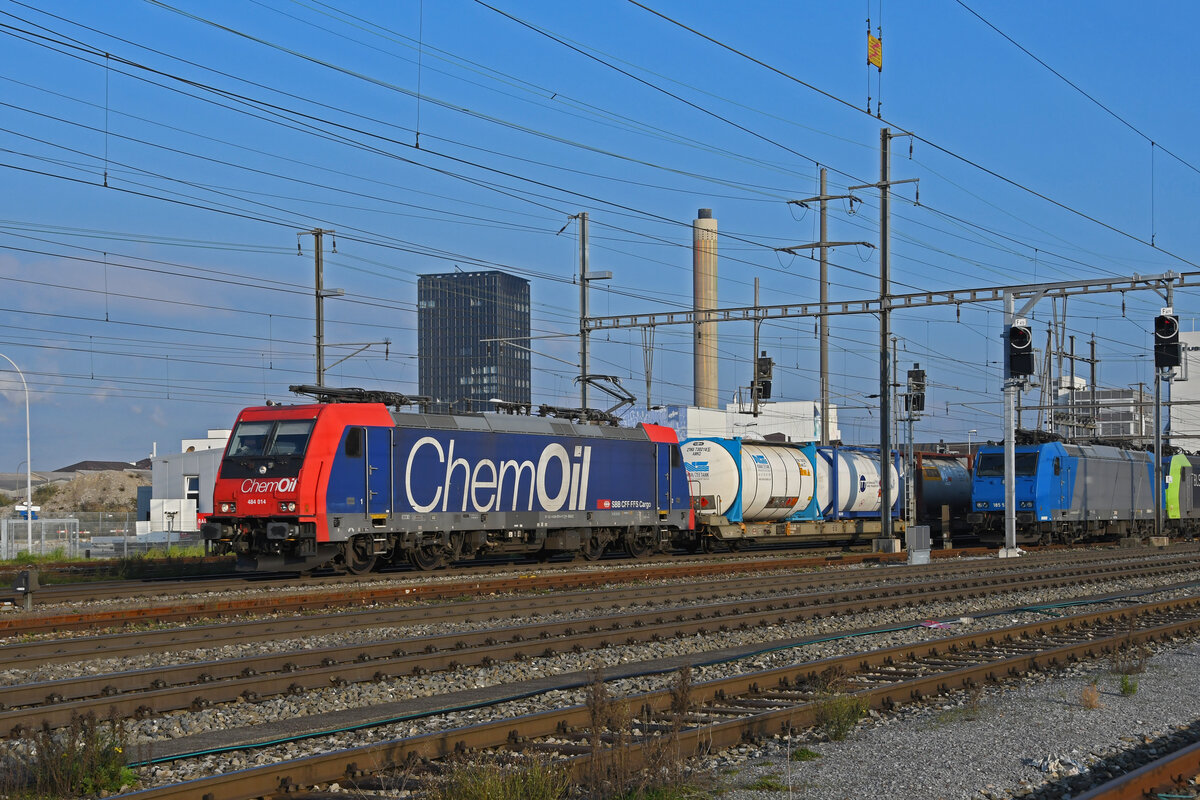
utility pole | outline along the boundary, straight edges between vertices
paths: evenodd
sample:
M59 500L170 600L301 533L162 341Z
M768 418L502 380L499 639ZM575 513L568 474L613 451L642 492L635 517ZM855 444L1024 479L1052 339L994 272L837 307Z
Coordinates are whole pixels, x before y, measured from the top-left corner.
M580 266L580 325L579 329L580 343L580 375L581 409L587 409L589 402L588 396L589 356L589 331L587 324L590 312L589 303L589 283L593 280L612 279L612 271L606 271L594 273L589 272L588 212L580 212L572 217L579 220Z
M830 402L830 390L828 352L829 329L828 320L828 262L827 251L833 247L855 245L874 247L870 242L832 242L828 240L827 227L827 203L831 200L849 199L852 205L858 198L852 194L834 196L827 193L827 170L823 166L820 170L820 191L819 196L787 202L807 208L810 202L819 201L820 225L820 242L777 249L794 254L796 250L809 249L820 249L819 286L819 300L821 313L818 318L821 421L820 445L830 444L829 408Z
M578 216L579 224L580 266L580 349L581 363L580 367L581 375L580 385L581 393L581 408L586 410L588 406L588 383L587 378L589 371L588 349L589 337L585 322L590 313L587 277L589 256L588 237L588 212L580 212Z
M880 403L881 535L882 539L894 538L891 509L892 503L890 479L892 457L890 407L890 373L888 359L888 340L890 336L890 182L891 178L890 161L890 129L882 128L880 138L881 152L880 189Z
M312 235L314 240L315 284L316 365L316 386L324 387L324 326L323 303L325 297L341 296L345 293L343 289L325 290L323 284L323 235L328 234L332 236L332 252L336 254L336 244L335 231L325 229L316 228L300 232L296 236ZM302 253L298 242L298 255Z
M1066 355L1059 354L1060 359L1065 357L1068 361L1067 392L1067 399L1065 415L1059 418L1063 420L1060 430L1065 431L1068 440L1075 441L1080 437L1080 428L1087 428L1086 423L1080 420L1081 415L1080 410L1082 404L1077 397L1077 377L1076 362L1082 362L1091 364L1091 387L1090 391L1093 428L1098 412L1095 405L1096 393L1095 383L1096 379L1095 346L1094 334L1091 343L1091 354L1089 358L1075 353L1075 335L1067 335L1068 347ZM1057 405L1057 393L1050 403ZM1055 415L1062 413L1055 407Z
M1097 437L1100 435L1099 412L1097 401L1097 371L1096 348L1096 341L1094 331L1090 340L1090 409L1091 413L1093 437Z
M892 448L890 395L891 387L889 356L890 320L891 299L890 294L890 279L889 224L890 220L889 189L894 184L915 182L919 179L908 179L892 182L890 175L890 144L893 137L889 128L882 128L880 132L881 164L881 175L879 183L859 186L850 186L850 190L870 188L878 188L880 192L880 291L879 310L880 322L879 357L880 371L879 394L880 403L881 529L880 537L884 540L894 538L891 513L892 495L890 483L891 453Z
M1023 381L1018 377L1010 377L1008 347L1006 342L1004 358L1004 381L1003 385L1004 403L1004 465L1005 546L998 551L1000 558L1017 556L1020 552L1016 545L1015 472L1015 422L1016 396ZM1012 292L1004 292L1004 325L1006 331L1013 325L1016 317L1014 312L1015 302Z
M753 346L751 364L753 369L751 384L752 417L756 419L759 414L760 392L760 386L758 372L759 340L761 320L756 319L754 323L753 336ZM757 310L759 304L759 279L756 275L754 279L754 306Z

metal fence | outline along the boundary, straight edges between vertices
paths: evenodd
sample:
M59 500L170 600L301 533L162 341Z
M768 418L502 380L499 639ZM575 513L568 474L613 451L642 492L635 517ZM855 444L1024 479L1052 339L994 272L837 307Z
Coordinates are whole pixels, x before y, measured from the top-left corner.
M74 558L83 555L83 550L80 546L80 521L74 518L54 519L35 519L31 523L23 519L13 518L0 519L0 558L9 559L16 559L23 553L32 553L38 555L48 555L60 550L65 558Z
M143 522L140 535L135 512L73 512L56 519L34 519L31 527L25 519L14 517L0 519L0 559L14 559L29 551L36 555L51 555L60 550L64 558L99 558L126 557L154 550L170 551L174 548L192 546L201 542L198 532L152 532L147 530L149 523Z

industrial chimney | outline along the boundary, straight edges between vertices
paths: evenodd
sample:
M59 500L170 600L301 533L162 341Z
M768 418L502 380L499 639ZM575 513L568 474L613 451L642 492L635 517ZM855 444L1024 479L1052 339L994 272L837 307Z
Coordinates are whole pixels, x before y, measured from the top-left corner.
M704 321L704 316L700 312L717 308L717 220L713 218L711 209L698 209L697 218L693 224L694 311L697 312L694 337L694 406L702 408L718 408L718 368L717 325L716 321Z

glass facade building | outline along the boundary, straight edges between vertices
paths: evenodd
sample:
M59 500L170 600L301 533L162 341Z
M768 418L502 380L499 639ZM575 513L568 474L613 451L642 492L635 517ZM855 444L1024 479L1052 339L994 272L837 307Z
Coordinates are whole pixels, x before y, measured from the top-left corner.
M420 394L432 398L432 411L439 413L480 412L494 409L491 399L527 404L531 401L530 333L530 294L528 281L499 271L481 271L423 275L418 279L418 350Z

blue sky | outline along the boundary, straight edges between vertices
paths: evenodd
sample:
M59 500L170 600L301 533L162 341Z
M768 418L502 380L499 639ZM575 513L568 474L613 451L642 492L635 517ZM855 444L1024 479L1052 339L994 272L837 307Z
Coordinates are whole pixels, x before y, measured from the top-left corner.
M1194 60L1185 35L1200 24L1200 7L1188 2L1078 4L983 0L761 3L648 2L644 5L715 40L715 44L632 3L326 2L319 0L0 3L3 204L0 214L0 351L23 369L31 389L34 469L49 470L84 458L134 460L232 422L240 407L291 398L287 385L313 381L312 240L296 233L316 227L337 230L337 253L325 252L325 284L347 293L326 303L327 339L329 364L363 344L380 342L329 371L327 383L417 392L415 276L456 269L500 268L531 279L535 402L571 405L577 345L577 240L570 214L590 213L591 268L614 273L592 291L594 315L676 310L690 304L690 224L698 208L712 208L720 226L720 303L749 306L757 276L764 304L815 300L817 262L774 249L817 239L816 215L785 202L817 194L817 165L828 167L831 191L878 180L880 127L918 134L894 142L893 179L919 178L920 204L911 185L897 188L892 208L892 273L895 292L1102 278L1198 269L1195 203L1200 194ZM901 370L918 361L929 374L929 413L916 427L920 439L999 435L1001 307L984 305L897 312ZM1163 301L1143 292L1070 300L1066 325L1081 355L1096 335L1101 385L1120 387L1151 379L1149 323ZM876 439L877 320L856 315L833 320L832 385L849 442ZM810 318L763 325L761 346L776 359L775 397L804 400L818 396L817 343ZM651 403L687 403L692 399L689 330L664 327L656 332ZM643 347L637 330L595 336L591 369L617 375L644 402ZM24 393L7 363L0 373L0 472L16 471L24 456ZM831 298L860 299L878 293L877 251L848 246L832 255ZM865 190L856 206L831 204L831 239L878 241L878 194ZM751 329L731 323L720 329L722 398L750 380ZM867 14L885 42L882 77L864 63ZM1186 329L1194 328L1194 292L1182 289L1174 301ZM1050 303L1033 314L1038 347L1044 346ZM882 120L864 113L868 93L882 104ZM1070 86L1016 45L1038 57L1093 98Z

